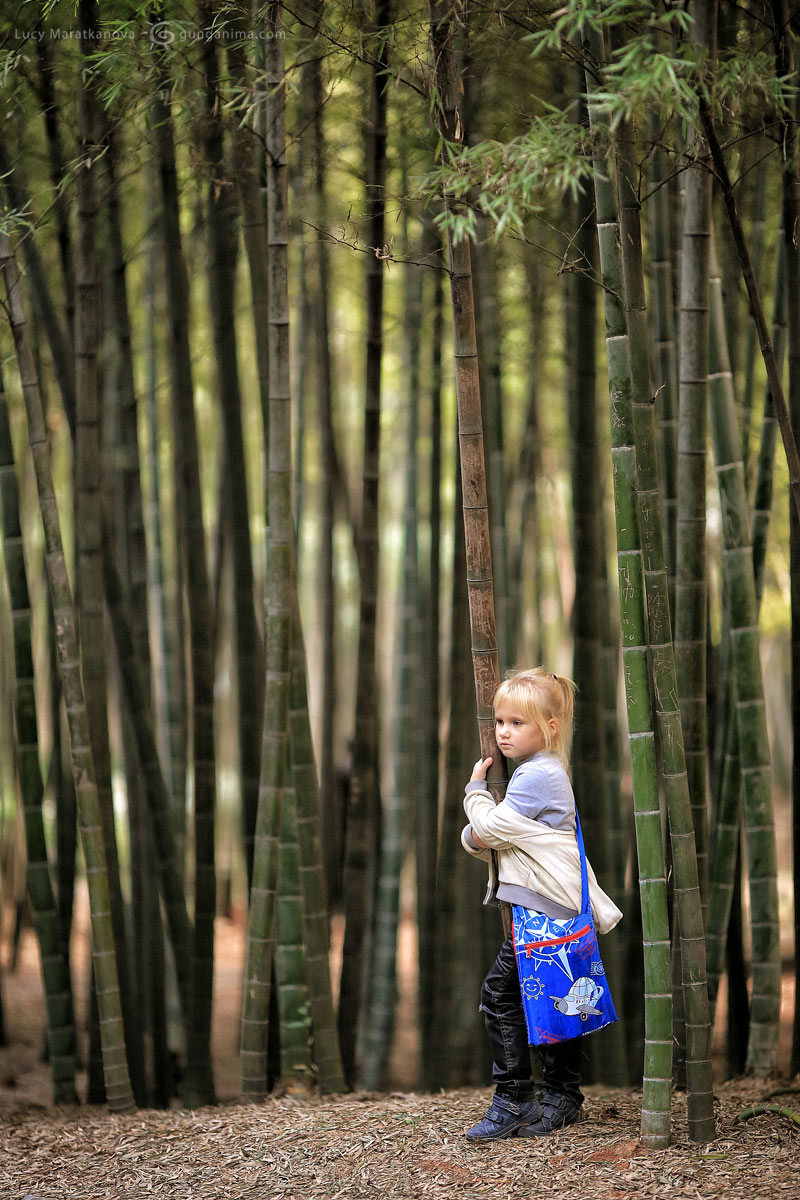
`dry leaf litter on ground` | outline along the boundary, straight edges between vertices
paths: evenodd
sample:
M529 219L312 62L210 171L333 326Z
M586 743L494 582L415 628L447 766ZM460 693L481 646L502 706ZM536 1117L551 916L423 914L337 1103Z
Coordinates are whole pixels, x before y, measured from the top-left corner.
M498 1144L469 1145L463 1133L482 1113L491 1092L469 1088L433 1096L413 1094L355 1095L323 1099L271 1099L261 1106L234 1104L195 1111L141 1112L123 1118L97 1108L46 1109L29 1105L0 1109L0 1197L4 1200L145 1200L154 1196L180 1200L391 1200L444 1200L453 1197L492 1200L568 1197L572 1200L625 1200L632 1197L668 1197L672 1200L793 1200L800 1196L800 1128L773 1114L735 1125L734 1116L776 1085L750 1079L720 1085L717 1090L717 1139L706 1146L688 1141L685 1098L676 1095L673 1105L673 1144L666 1150L650 1151L638 1141L641 1093L630 1089L588 1088L584 1119L577 1125L545 1139L510 1139ZM788 1096L779 1102L800 1109L800 1097Z

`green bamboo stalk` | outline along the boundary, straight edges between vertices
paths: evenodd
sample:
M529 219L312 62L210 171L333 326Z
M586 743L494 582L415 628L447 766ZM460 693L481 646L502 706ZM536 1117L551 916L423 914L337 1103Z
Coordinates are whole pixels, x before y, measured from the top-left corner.
M710 1141L715 1135L710 1049L711 1035L706 975L705 946L696 847L680 717L662 533L643 267L639 201L633 173L633 137L629 121L624 121L616 160L619 174L621 251L631 370L631 403L636 457L636 491L646 593L649 658L661 755L661 772L669 820L675 899L679 925L687 1046L686 1062L690 1137L698 1141Z
M280 1035L281 1089L286 1089L290 1095L310 1094L313 1073L311 1049L312 1027L303 933L303 902L301 892L296 793L288 771L283 796L277 884L275 966Z
M421 604L421 652L425 666L425 685L420 696L422 777L416 804L416 848L417 924L426 931L418 940L418 1007L421 1038L421 1085L426 1091L435 1087L434 1062L439 1036L436 1029L437 993L442 980L437 937L437 861L439 852L441 675L441 525L442 443L442 348L444 329L444 301L442 271L437 269L430 276L433 288L428 315L431 331L428 383L429 399L428 424L430 452L428 478L429 509L427 514L429 538L427 562L423 556L424 588ZM426 231L426 247L439 268L442 252L440 239L432 225Z
M727 211L743 279L747 290L760 347L769 382L788 466L791 494L796 511L800 514L800 456L776 358L764 312L749 250L743 231L734 193L726 163L715 131L713 119L707 104L700 98L699 103L700 115Z
M771 793L772 780L759 649L758 616L750 534L750 514L746 495L741 444L727 350L719 270L712 257L711 282L712 312L711 337L712 368L711 417L712 439L723 521L723 576L730 599L730 636L740 768L742 777L745 831L751 906L752 974L752 1002L748 1065L753 1072L766 1074L776 1068L780 998L780 960L775 832Z
M757 606L760 606L763 590L767 543L772 506L774 463L778 429L771 389L766 385L753 503L751 535ZM781 228L779 236L772 323L772 340L779 369L783 369L787 336L785 249L785 239ZM743 452L747 444L743 439Z
M105 590L125 697L133 728L137 752L144 779L155 858L155 863L172 945L184 1020L188 1020L191 1009L191 923L187 912L179 857L174 830L171 798L163 775L151 717L147 673L140 659L121 579L111 551L107 548L103 557Z
M64 288L64 301L68 338L71 343L74 337L75 279L74 246L70 223L70 190L64 186L67 175L67 158L62 141L59 114L59 103L56 85L57 72L52 56L52 42L48 36L36 40L36 52L39 76L41 106L46 135L50 183L52 187L52 203L56 219L57 241Z
M745 147L749 152L754 179L752 205L752 214L750 223L753 266L757 278L762 278L765 249L766 206L767 202L768 148L763 134L757 133L753 139L747 139ZM754 322L748 322L744 360L744 382L741 409L741 422L743 434L743 458L748 492L752 483L750 459L750 437L755 389L755 367L758 355L756 331ZM773 346L780 365L780 352L775 342L773 333ZM778 237L778 252L780 257L782 234ZM746 162L743 167L746 172L750 162ZM775 322L775 312L773 308L773 327Z
M724 742L721 780L714 824L714 839L711 858L711 880L707 926L707 947L709 990L712 1014L725 961L730 912L737 879L732 867L738 854L741 818L741 778L736 717L733 699L729 691L724 700L727 712L722 735ZM773 469L777 427L770 388L767 384L765 397L752 517L751 536L756 608L760 609L769 522L771 513ZM778 363L782 365L786 338L785 309L786 292L783 247L779 244L776 272L772 338ZM719 360L718 342L713 342L715 352L709 384L712 408L718 395L734 395L734 383L730 364ZM720 335L725 331L724 315L717 311L723 301L721 283L711 287L714 324ZM731 637L726 621L726 637ZM746 444L742 439L742 455Z
M514 482L521 489L519 535L511 544L513 559L511 570L512 582L518 596L517 605L526 615L521 640L525 648L524 659L538 663L549 661L550 657L546 650L543 613L546 584L543 548L546 542L538 490L544 475L541 449L543 440L539 407L544 323L546 315L538 265L529 251L524 260L529 303L530 345L528 371L528 393L519 461ZM509 494L513 496L513 482Z
M119 144L115 129L101 112L105 178L104 203L109 275L111 330L115 343L114 365L103 436L106 462L113 465L115 515L109 545L114 547L124 579L136 655L144 674L147 693L151 691L151 664L147 578L147 555L140 467L137 394L135 385L131 324L122 233L122 217L118 173ZM141 1014L145 1045L151 1047L161 1035L155 1027L166 1023L163 995L157 997L152 986L153 973L161 973L163 961L163 933L158 899L150 886L154 853L146 818L145 785L128 713L123 702L123 746L128 815L130 833L132 936L136 977L133 981L134 1002ZM167 1064L146 1053L151 1101L157 1085L163 1106L168 1103ZM154 1084L153 1070L159 1070L159 1084ZM113 677L119 690L119 669Z
M787 311L789 376L788 399L790 424L796 439L800 437L800 283L800 248L796 237L800 218L800 140L797 135L798 107L797 96L791 91L787 106L788 110L783 129L782 209L787 280ZM800 753L796 750L800 740L800 588L797 582L800 571L800 510L790 509L790 531L792 724L794 749L792 768L793 866L794 895L800 891ZM773 0L777 72L782 77L793 78L796 71L796 52L789 34L789 7L784 0ZM789 1069L795 1074L800 1068L800 1016L795 1004ZM795 903L794 916L795 975L795 995L800 991L800 905Z
M187 1032L188 1048L183 1097L188 1107L215 1101L210 1054L216 897L215 840L216 779L214 733L214 652L201 491L192 366L189 342L189 286L181 234L179 199L168 81L164 78L151 103L160 181L166 287L169 312L169 338L176 508L179 515L179 554L185 574L188 605L192 689L191 704L194 789L194 824L195 870L192 1014Z
M102 569L101 496L104 485L101 461L101 419L99 389L100 293L98 254L99 207L97 182L99 151L97 103L91 58L91 38L97 27L97 0L80 0L78 12L81 36L81 82L78 97L78 126L82 168L77 175L75 348L76 417L74 435L76 579L76 594L81 666L100 809L111 898L111 919L117 947L117 966L131 1081L138 1105L146 1102L141 1026L130 977L127 934L114 817L108 721L108 685Z
M75 397L74 357L70 338L63 329L53 299L43 261L35 237L24 237L21 242L20 251L31 290L35 312L39 323L45 332L68 423L74 436L76 406ZM19 166L10 148L0 135L0 173L10 212L27 213L34 211L29 193L21 180Z
M50 467L46 432L38 384L21 295L19 273L9 237L0 232L0 258L28 420L28 436L34 464L45 535L48 582L55 614L59 663L70 732L71 757L78 802L78 814L88 880L92 931L92 959L96 974L106 1096L111 1111L128 1112L135 1106L127 1066L114 937L110 912L111 904L98 796L88 732L88 719L81 680L74 610L62 544L57 504Z
M605 555L605 532L601 482L597 400L596 344L597 340L597 287L594 277L597 255L593 197L587 191L571 209L576 230L573 246L582 269L568 275L565 337L569 412L573 524L576 579L573 612L573 674L580 698L580 718L576 725L571 754L573 783L581 808L581 819L587 841L592 847L592 861L599 878L607 879L611 870L610 814L605 805L605 765L602 618L605 602L606 581L602 565ZM600 1051L594 1042L590 1047L593 1077L622 1086L628 1078L623 1024L618 1023L608 1030ZM612 936L604 942L603 959L614 994L619 994L619 936ZM583 72L576 69L576 91L583 91ZM580 120L586 121L585 105Z
M57 899L64 943L69 947L73 901L77 834L76 801L66 754L62 754L61 694L54 631L50 640L51 676L53 680L51 706L54 737L49 779L54 795L60 799L57 809ZM22 242L22 253L25 270L32 292L34 307L45 335L53 362L64 411L73 437L75 420L74 358L71 339L62 329L50 289L36 238L26 236ZM13 163L8 148L0 135L0 170L9 210L19 212L32 212L32 200L21 182L18 163Z
M234 637L236 659L237 717L241 802L248 834L252 829L252 819L257 806L263 709L263 646L256 621L251 535L242 413L242 397L237 364L236 303L236 255L238 244L238 216L231 198L236 192L224 184L227 175L222 122L222 106L217 49L212 37L202 40L202 63L205 99L204 142L206 159L211 173L207 190L208 228L208 279L216 368L217 387L222 421L226 504L230 504L231 530L230 545L233 571ZM200 11L206 28L212 27L216 5L212 0L201 0ZM258 236L251 228L250 237Z
M268 442L269 347L266 334L269 284L266 234L264 208L259 175L259 143L257 122L255 118L253 124L239 121L233 131L233 148L236 178L242 209L242 230L250 280L251 304L255 338L257 376L265 438L264 460L266 465ZM231 76L238 86L249 91L255 86L254 73L246 52L248 27L239 14L233 10L225 14L227 27L238 36L226 41L226 57ZM255 815L253 811L251 824L254 829ZM249 835L252 842L252 828Z
M602 879L608 866L607 821L604 804L604 743L602 725L601 607L599 591L604 544L598 435L596 354L597 306L596 284L590 274L597 256L593 198L587 193L572 206L571 217L577 231L572 245L582 269L567 275L565 305L565 337L568 409L569 413L571 490L576 581L573 614L573 675L580 697L580 719L576 724L571 753L573 783L581 804L581 819L588 843L592 845L592 862Z
M340 792L336 785L335 742L338 689L336 646L336 622L337 602L334 572L334 537L337 507L336 480L341 477L333 426L334 391L329 312L332 291L327 233L328 223L326 148L324 121L325 105L322 69L323 50L319 35L323 15L322 0L315 0L313 11L314 27L319 39L307 65L312 116L313 203L317 233L312 256L317 281L314 308L317 355L317 411L321 481L319 503L319 551L317 585L320 598L320 723L319 744L321 829L325 859L329 907L341 894L341 866L344 856L342 843L344 822Z
M320 1089L324 1093L344 1092L345 1085L337 1034L331 984L327 903L320 832L319 787L315 764L307 695L306 660L297 594L295 593L292 614L291 672L289 699L289 726L292 775L297 808L296 816L300 879L303 908L303 936L308 977L314 1044L314 1058Z
M658 117L653 113L650 122L650 130L654 146L650 176L653 192L650 201L653 216L649 226L651 249L649 260L651 309L653 321L654 372L657 389L657 419L659 466L665 546L668 566L670 603L674 606L677 538L678 387L673 294L673 260L671 240L671 210L674 197L668 178L668 156L659 142Z
M273 921L288 738L288 702L290 671L291 607L294 588L294 554L291 503L291 399L289 373L288 234L285 115L286 86L282 32L282 11L278 3L271 3L264 27L272 36L267 40L266 83L269 99L267 132L268 234L271 280L269 303L269 428L268 499L270 516L265 601L266 681L261 776L254 848L253 881L250 894L240 1053L243 1095L252 1099L263 1099L267 1089L267 1034L273 951Z
M383 1087L392 1043L397 999L397 949L400 903L400 885L406 849L406 831L414 790L419 778L415 723L420 701L416 684L419 671L419 562L417 528L419 381L419 333L420 305L418 268L406 267L406 312L410 337L409 356L403 536L393 676L396 685L394 718L395 734L391 768L393 784L383 798L380 853L373 929L371 1005L366 1017L362 1043L360 1086L369 1091ZM428 950L431 938L418 919L420 940ZM427 1011L419 1023L427 1025L424 1045L429 1048L430 1030Z
M705 911L708 889L706 747L706 630L707 626L706 493L708 338L709 313L708 271L711 224L711 177L700 138L691 134L686 152L697 164L685 173L682 231L680 297L678 333L679 357L678 484L675 574L675 664L701 901Z
M27 864L26 880L39 947L46 1008L48 1048L55 1104L75 1103L75 1026L69 965L49 869L42 810L43 786L39 760L38 729L35 701L30 599L24 558L17 475L3 375L0 370L0 506L3 534L3 563L8 586L13 628L13 666L16 679L15 710L18 775L22 803Z
M356 1076L357 1038L363 994L370 989L364 966L370 903L371 864L380 810L379 725L376 654L379 548L379 464L383 342L383 265L380 259L385 235L385 190L387 163L387 132L389 27L392 17L392 0L377 0L370 32L379 40L371 68L369 117L366 130L367 238L374 251L366 259L366 342L364 432L361 514L358 541L358 561L360 588L352 786L348 806L344 880L346 920L339 995L338 1026L345 1076L350 1083Z
M252 120L237 122L232 132L234 169L241 205L241 225L248 266L259 397L262 421L262 481L265 530L263 542L265 548L269 519L268 486L269 422L269 358L268 335L269 272L265 216L266 199L261 188L261 166L264 145L263 136L264 102L261 98L256 104ZM225 19L235 37L226 42L226 58L232 78L245 94L255 94L258 67L248 53L248 37L253 31L242 15L226 10ZM248 874L248 890L252 883L253 850L258 802L259 777L257 773L253 782L249 778L243 782L243 803L242 820L246 867ZM258 698L263 711L263 693ZM263 660L264 647L259 647Z
M672 1075L672 994L670 982L670 944L653 719L648 678L644 583L636 504L636 469L631 401L631 378L627 322L622 300L623 282L619 248L619 223L616 197L600 147L596 146L594 157L594 182L606 333L606 345L610 402L612 458L623 658L643 932L645 1032L641 1137L649 1147L669 1145L669 1116ZM590 98L589 119L596 140L599 112ZM593 45L596 61L605 60L601 36ZM591 91L594 81L587 70L587 88Z
M474 911L476 893L480 887L483 865L464 854L459 836L464 824L464 766L473 743L476 714L469 655L470 641L466 572L466 552L463 519L456 509L453 516L452 561L452 587L450 601L450 645L447 672L448 722L445 752L442 823L437 863L436 904L436 963L438 976L433 1021L432 1058L429 1077L431 1088L465 1085L468 1079L470 1063L479 1029L474 1012L455 1002L455 995L480 989L478 938L454 938L452 932L461 912ZM455 455L455 495L461 491L460 461Z
M708 439L709 308L709 250L711 238L711 180L709 156L699 132L688 133L686 151L695 164L685 175L685 194L682 215L679 326L678 529L676 533L675 580L675 677L680 703L680 718L697 861L697 873L703 917L708 903L708 794L706 788L706 629L708 623L705 548L705 464ZM707 74L715 64L717 49L717 0L694 0L690 36L700 73Z
M157 313L158 210L155 194L155 179L151 177L149 186L156 217L148 238L146 277L146 331L147 385L146 414L147 436L147 470L144 475L143 504L148 535L146 539L148 584L147 591L150 610L151 652L153 667L153 704L159 756L163 766L172 808L178 870L183 875L185 854L186 796L186 676L183 651L182 605L170 604L167 588L165 489L159 451L160 444L158 392L159 348L156 335ZM177 554L175 568L180 579Z

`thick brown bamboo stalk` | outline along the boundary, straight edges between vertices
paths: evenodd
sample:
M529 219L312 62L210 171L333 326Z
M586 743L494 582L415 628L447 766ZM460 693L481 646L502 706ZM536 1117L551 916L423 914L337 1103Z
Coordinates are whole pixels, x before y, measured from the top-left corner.
M466 562L474 680L481 756L494 759L487 778L497 799L504 794L507 777L505 762L495 741L492 700L499 683L498 651L495 620L488 506L470 247L467 239L455 240L449 230L448 239L459 444L462 478L462 499L466 546ZM433 0L430 6L432 48L434 57L436 120L443 142L442 157L447 158L449 146L463 144L463 131L458 110L459 83L454 54L452 11L444 0Z

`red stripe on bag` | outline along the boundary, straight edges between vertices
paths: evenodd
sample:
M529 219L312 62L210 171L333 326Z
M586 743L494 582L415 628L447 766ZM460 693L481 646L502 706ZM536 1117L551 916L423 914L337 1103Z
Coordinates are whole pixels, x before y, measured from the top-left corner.
M591 925L587 925L583 929L556 939L552 939L538 942L525 943L524 947L529 958L532 951L536 949L561 945L579 938L583 936L591 931Z

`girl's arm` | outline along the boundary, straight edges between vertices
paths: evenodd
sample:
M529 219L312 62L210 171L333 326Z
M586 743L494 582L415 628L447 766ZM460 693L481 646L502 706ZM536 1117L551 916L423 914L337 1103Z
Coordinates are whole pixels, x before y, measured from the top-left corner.
M475 834L471 826L467 825L463 830L461 836L461 841L463 849L472 857L480 859L484 861L488 860L490 856L490 852Z

